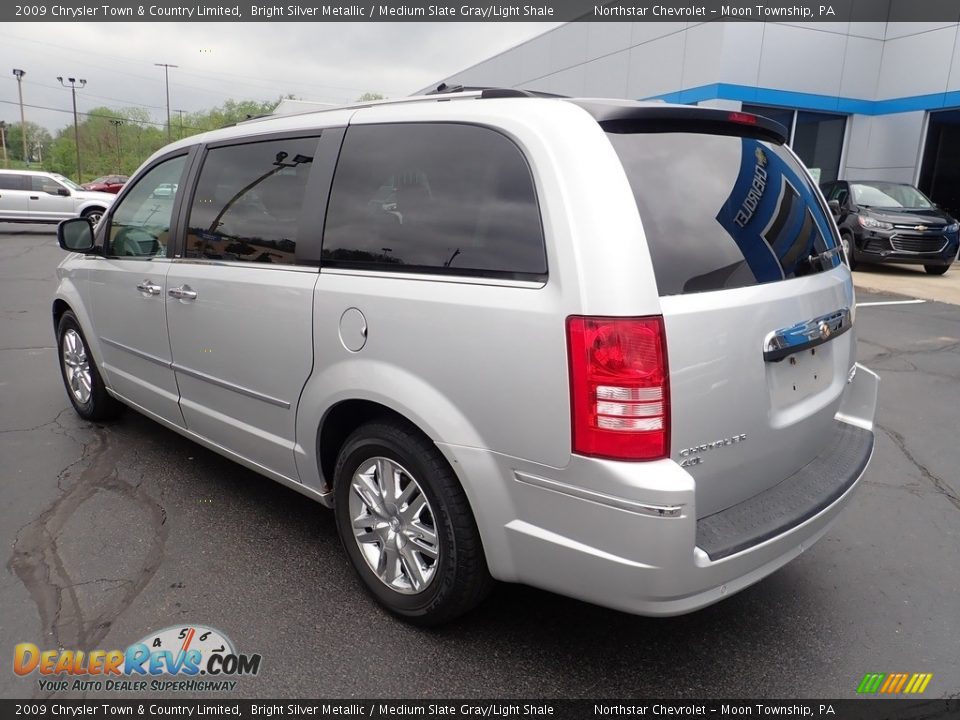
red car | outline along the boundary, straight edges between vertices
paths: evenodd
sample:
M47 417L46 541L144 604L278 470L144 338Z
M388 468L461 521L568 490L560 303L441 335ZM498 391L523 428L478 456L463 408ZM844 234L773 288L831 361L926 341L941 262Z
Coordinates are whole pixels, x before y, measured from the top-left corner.
M87 190L117 194L128 180L128 176L116 175L103 176L82 185L83 188Z

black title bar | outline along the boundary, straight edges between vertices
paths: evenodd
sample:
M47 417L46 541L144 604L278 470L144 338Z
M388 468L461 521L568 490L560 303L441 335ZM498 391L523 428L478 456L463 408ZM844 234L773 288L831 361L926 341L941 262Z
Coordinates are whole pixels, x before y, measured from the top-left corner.
M86 700L0 700L0 718L27 717L111 718L115 717L242 718L291 718L318 720L341 720L362 718L404 720L420 719L493 720L589 720L593 718L636 718L680 720L708 718L821 718L835 720L932 720L939 718L956 718L960 712L960 700L907 700L885 699L841 700L562 700L381 700L359 699L325 700L237 700L225 698L213 700L90 699Z
M131 22L206 22L401 21L516 21L520 22L543 21L657 21L848 22L960 22L960 3L956 0L692 0L628 0L609 2L586 0L531 0L527 3L481 0L360 0L333 2L321 0L283 0L256 2L241 0L202 1L152 0L133 2L126 0L26 0L22 2L4 2L0 8L0 22L34 21Z

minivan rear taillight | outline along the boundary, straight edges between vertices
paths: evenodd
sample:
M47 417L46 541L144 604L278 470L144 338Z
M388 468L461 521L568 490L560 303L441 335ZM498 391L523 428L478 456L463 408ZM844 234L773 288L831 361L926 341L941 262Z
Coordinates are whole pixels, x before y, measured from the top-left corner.
M573 452L584 455L623 460L652 460L667 457L669 453L669 386L663 318L659 316L632 318L571 316L566 320L570 370Z

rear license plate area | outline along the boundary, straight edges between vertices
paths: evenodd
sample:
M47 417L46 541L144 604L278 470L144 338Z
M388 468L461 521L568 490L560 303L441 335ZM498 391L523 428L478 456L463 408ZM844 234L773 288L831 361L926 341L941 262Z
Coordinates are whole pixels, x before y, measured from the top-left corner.
M794 353L779 361L766 363L767 378L773 406L779 409L798 403L828 388L833 380L831 342Z

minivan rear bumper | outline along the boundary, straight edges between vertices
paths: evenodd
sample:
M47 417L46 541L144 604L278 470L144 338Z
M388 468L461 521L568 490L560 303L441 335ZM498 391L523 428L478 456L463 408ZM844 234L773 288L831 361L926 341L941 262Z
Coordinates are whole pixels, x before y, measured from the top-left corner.
M736 506L704 518L697 518L693 477L671 460L643 463L621 463L574 456L566 468L548 468L475 448L441 446L465 478L482 478L482 489L464 481L477 519L492 575L499 579L532 585L607 607L643 615L662 616L681 614L707 606L751 585L789 562L823 536L853 495L873 452L873 422L879 378L858 364L836 417L837 429L833 442L811 463L787 481Z

